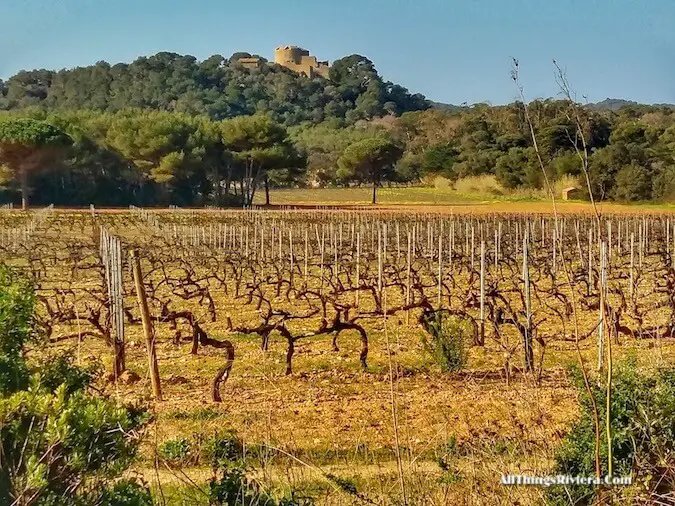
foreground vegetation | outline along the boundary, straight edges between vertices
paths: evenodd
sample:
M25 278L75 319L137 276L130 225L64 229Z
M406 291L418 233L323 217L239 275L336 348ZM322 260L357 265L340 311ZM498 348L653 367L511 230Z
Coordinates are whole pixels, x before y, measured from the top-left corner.
M32 340L39 344L41 336L34 315L35 294L27 279L18 277L4 266L0 270L0 456L0 505L33 505L98 504L105 506L120 504L148 505L152 503L150 492L139 483L128 480L115 481L129 465L137 447L137 431L146 419L140 411L117 406L115 402L91 393L90 387L96 375L96 363L90 362L86 368L77 367L69 354L52 355L51 350L37 359L27 360L26 349Z

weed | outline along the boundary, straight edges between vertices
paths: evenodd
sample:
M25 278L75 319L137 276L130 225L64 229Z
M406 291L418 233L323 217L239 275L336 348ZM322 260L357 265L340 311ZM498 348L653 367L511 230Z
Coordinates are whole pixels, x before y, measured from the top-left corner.
M425 316L424 326L430 338L423 336L422 340L424 347L445 372L462 370L466 364L468 356L467 347L464 336L467 332L466 324L460 319L441 311L436 311Z

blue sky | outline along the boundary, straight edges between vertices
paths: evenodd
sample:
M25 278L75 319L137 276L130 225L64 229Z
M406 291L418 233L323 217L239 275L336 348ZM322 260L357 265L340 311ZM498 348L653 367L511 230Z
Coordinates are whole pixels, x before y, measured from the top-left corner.
M487 101L494 104L511 102L518 94L509 78L511 56L521 61L521 75L528 99L557 95L551 58L559 60L579 96L586 95L591 102L609 97L629 99L647 103L675 102L675 0L318 0L231 1L219 0L0 0L0 76L6 78L21 69L74 67L104 60L112 63L133 61L137 56L169 51L205 58L215 53L227 56L236 51L247 51L271 58L276 45L297 44L307 48L320 59L333 60L356 52L370 58L383 76L431 99L455 104Z

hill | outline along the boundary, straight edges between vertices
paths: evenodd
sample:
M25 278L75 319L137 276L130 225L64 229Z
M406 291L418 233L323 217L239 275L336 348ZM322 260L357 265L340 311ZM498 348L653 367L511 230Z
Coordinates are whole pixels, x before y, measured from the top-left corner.
M623 107L630 106L635 106L639 105L637 102L628 100L620 99L615 99L607 98L600 102L595 103L591 103L588 107L592 110L599 111L607 110L612 111L617 111Z
M457 105L439 102L431 101L430 104L432 109L450 112L459 112L467 109L466 105L460 105L462 106Z
M70 69L21 71L4 82L0 81L0 110L15 110L36 106L48 109L88 109L113 112L129 107L206 115L214 119L220 119L263 112L287 126L307 121L317 123L331 119L350 124L362 119L427 109L430 105L423 95L410 93L403 86L381 79L372 61L362 55L351 55L333 62L328 80L316 75L311 79L263 59L259 68L248 69L236 63L242 53L235 53L230 59L217 54L199 62L194 56L161 52L149 57L140 57L130 64L120 63L112 65L104 61L89 66Z
M643 107L654 108L675 108L675 104L654 104L648 105L629 100L605 98L605 100L595 103L588 104L589 109L596 111L611 111L615 112L625 107L638 107L645 108Z

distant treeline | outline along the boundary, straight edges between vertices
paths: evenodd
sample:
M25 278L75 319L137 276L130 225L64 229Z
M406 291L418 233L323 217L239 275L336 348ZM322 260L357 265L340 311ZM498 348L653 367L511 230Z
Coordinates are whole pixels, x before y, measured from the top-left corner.
M544 179L521 102L503 106L478 105L450 110L430 109L424 97L382 80L369 60L356 54L333 63L329 79L309 79L272 64L253 70L243 69L218 56L199 63L191 57L162 53L127 65L104 64L61 72L39 71L19 73L1 86L0 110L0 164L4 165L5 200L20 198L21 189L36 204L77 205L239 205L249 203L259 187L379 185L387 181L420 183L441 176L453 181L470 176L490 174L505 188L542 188ZM586 188L581 162L587 152L591 188L596 199L675 201L675 113L672 107L628 105L612 112L556 100L540 100L528 104L541 158L549 178L554 181L566 176L578 177L580 188Z

